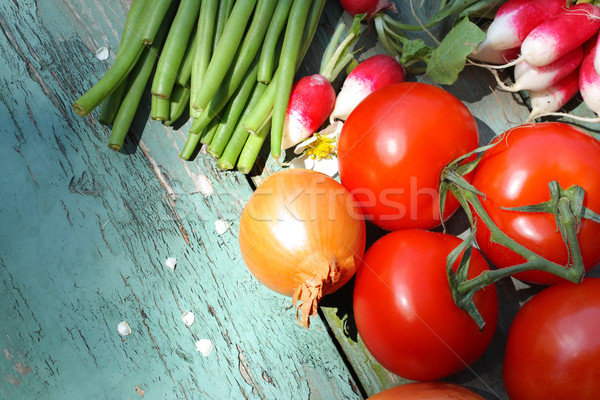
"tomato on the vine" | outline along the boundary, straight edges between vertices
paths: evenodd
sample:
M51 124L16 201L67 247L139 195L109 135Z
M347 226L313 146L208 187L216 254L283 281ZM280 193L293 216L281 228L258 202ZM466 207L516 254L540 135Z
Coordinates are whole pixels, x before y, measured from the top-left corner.
M559 231L553 214L524 212L502 209L537 204L550 200L549 182L556 180L563 189L577 184L587 192L582 205L600 214L600 141L587 133L571 125L558 122L549 122L520 126L509 130L496 138L497 144L483 154L472 178L472 184L485 195L480 197L483 207L500 230L522 245L551 261L564 265L568 263L569 253ZM490 241L490 232L479 217L477 223L476 241L481 251L494 266L501 268L519 264L526 260L502 245ZM600 232L600 224L583 218L578 228L578 239L585 269L589 270L600 262L600 247L597 242ZM527 271L514 276L530 283L549 284L560 282L560 278L545 272Z
M377 361L390 371L407 379L423 381L440 379L461 371L475 361L484 353L491 341L497 325L498 307L497 293L494 285L488 286L476 292L473 300L485 322L483 331L467 312L457 307L452 296L446 272L446 257L461 243L461 239L448 234L422 230L400 230L385 235L374 243L366 253L355 277L353 305L357 329L367 348ZM477 250L473 248L468 277L474 277L489 269L486 261Z
M426 83L404 82L379 89L368 96L353 110L343 126L338 145L338 159L340 179L343 185L352 192L363 208L366 218L386 230L392 230L412 228L430 229L440 225L439 196L440 173L448 163L478 146L478 130L475 119L463 103L447 91ZM449 195L445 204L444 217L448 217L457 210L459 205L456 199Z
M548 287L532 297L517 313L509 329L503 366L503 379L506 390L511 400L564 399L590 400L597 399L600 391L600 278L585 278L581 284L566 282Z

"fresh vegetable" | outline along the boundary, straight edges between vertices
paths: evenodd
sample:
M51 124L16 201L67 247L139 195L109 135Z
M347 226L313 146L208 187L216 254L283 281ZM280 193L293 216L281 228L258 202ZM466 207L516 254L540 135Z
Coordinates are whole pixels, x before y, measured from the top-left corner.
M503 364L503 382L510 400L572 399L585 400L597 399L600 392L600 381L597 376L600 366L600 284L599 278L585 278L581 284L565 283L547 288L532 297L517 313L510 327Z
M340 0L342 7L351 15L356 15L366 13L368 19L371 19L374 15L383 10L388 10L396 12L396 8L395 4L391 1L387 0Z
M598 74L594 64L599 52L599 48L596 44L587 54L582 62L580 69L579 82L579 89L585 105L591 110L600 115L600 74Z
M284 295L292 297L300 315L299 322L308 329L310 315L316 315L318 303L324 295L335 291L347 282L355 273L364 252L366 239L365 222L360 209L349 192L335 180L322 173L301 169L287 169L273 174L262 183L251 196L241 215L239 235L240 250L247 267L257 279L270 289Z
M493 19L486 32L485 40L480 43L477 48L477 52L482 52L489 49L503 50L520 47L523 42L530 32L542 23L562 12L565 8L567 3L565 0L508 0L499 7Z
M482 355L490 343L495 331L498 317L498 304L495 286L491 285L475 293L473 298L486 324L482 330L468 314L456 306L448 284L446 269L447 258L461 242L460 238L444 233L410 229L389 233L378 240L367 250L355 278L353 305L357 329L368 350L384 368L409 380L435 380L443 378L465 369ZM469 278L489 269L485 258L474 248L470 255ZM455 271L459 263L450 263Z
M520 47L517 47L504 50L497 50L490 47L487 47L480 50L474 51L469 55L469 59L490 64L505 64L514 60L518 58L520 51Z
M516 64L514 68L514 84L508 86L499 81L498 82L503 90L515 92L524 90L537 91L545 90L554 85L578 68L583 58L583 50L582 46L578 46L555 61L543 66L534 66L525 61Z
M505 67L525 61L534 66L541 66L550 64L574 49L582 45L597 33L600 28L600 7L582 2L571 7L539 25L529 33L521 45L521 55L515 60L503 66Z
M340 2L350 14L365 10L369 13L368 17L375 28L379 41L389 55L396 57L405 68L408 74L421 74L425 73L438 84L452 84L457 80L460 72L464 68L467 56L473 51L473 47L485 39L485 34L475 23L471 22L470 17L477 18L488 14L497 7L497 2L490 0L453 0L440 2L438 10L429 16L428 20L422 20L415 16L414 23L408 24L396 20L386 11L391 11L393 7L386 7L390 2L366 1L353 1L349 0ZM436 37L430 29L443 22L452 28L450 30L444 29L440 37ZM421 38L415 37L414 32L426 32L431 40L426 41Z
M600 247L596 244L600 233L600 221L590 213L578 211L581 206L597 214L600 210L600 142L586 132L565 123L549 122L530 125L524 125L509 130L494 140L495 145L484 152L475 170L472 180L473 186L482 193L480 199L484 210L499 229L522 246L553 262L562 265L572 265L579 256L586 271L600 263ZM524 258L490 237L490 231L481 218L477 218L475 237L481 251L495 267L505 268L525 262ZM567 191L564 195L572 195L569 200L577 221L570 221L575 227L579 250L574 251L564 243L568 230L558 229L557 218L552 212L559 207L558 197L562 195L557 187L549 192L549 183L556 180L560 188ZM524 281L542 284L557 283L565 279L540 271L527 271L513 275ZM546 210L525 209L513 208L540 204L551 200ZM574 184L584 189L586 195L581 199L581 193L575 191ZM570 244L574 244L572 236L568 236Z
M557 112L571 100L579 91L579 68L570 74L551 86L544 90L538 91L529 91L529 96L531 111L526 123L530 123L537 118Z
M381 54L372 56L361 62L348 74L335 101L335 106L330 116L330 121L339 120L345 121L353 109L369 94L380 88L396 83L405 81L405 71L401 64L394 58L388 55Z
M294 84L291 91L291 95L286 113L282 136L281 148L284 150L294 146L314 133L327 119L334 107L336 96L335 90L331 84L326 78L319 74L314 74L302 78Z
M289 19L285 31L278 68L278 79L275 85L275 89L273 111L271 125L271 156L277 160L280 158L282 146L282 138L284 125L297 64L301 50L301 40L304 27L308 18L310 7L310 2L296 0L292 6Z
M390 388L382 391L368 398L368 400L459 400L485 400L480 395L464 387L450 383L438 381L432 382L412 382Z
M475 120L467 108L454 96L440 88L424 83L404 82L379 89L364 99L353 111L344 124L338 143L338 159L340 178L343 185L351 191L362 205L366 218L382 228L389 230L412 228L431 229L441 224L439 206L439 188L441 171L450 161L476 148L478 144L478 130ZM458 202L450 195L446 202L444 218L448 218L458 207Z
M345 29L345 23L339 23L327 47L324 52L319 73L303 77L293 85L284 121L281 148L285 150L299 143L313 134L327 119L333 110L336 99L336 94L332 84L341 71L353 58L351 48L358 38L360 31L360 23L365 16L361 14L354 18L353 24L348 30L347 36L338 44Z

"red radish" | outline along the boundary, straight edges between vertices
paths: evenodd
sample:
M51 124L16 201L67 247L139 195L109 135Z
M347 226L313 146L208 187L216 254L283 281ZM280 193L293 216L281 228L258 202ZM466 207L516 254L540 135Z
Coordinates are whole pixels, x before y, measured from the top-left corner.
M594 61L594 68L595 68L597 73L600 74L600 52L595 52ZM600 35L598 35L594 42L596 46L597 47L600 42Z
M330 82L324 76L317 74L304 77L299 80L293 85L284 123L282 141L282 149L287 149L291 147L312 135L327 119L334 107L336 99L336 93Z
M600 28L600 7L590 4L582 3L573 6L536 27L525 39L521 46L521 54L518 59L501 67L504 68L525 61L534 66L541 66L549 64L576 48L582 45L597 33Z
M594 61L597 57L598 50L600 47L595 46L583 59L580 69L579 80L580 92L586 106L597 114L600 114L600 76L596 71L594 65ZM595 122L600 122L597 118Z
M392 84L405 81L405 71L401 64L393 57L388 55L381 54L370 57L363 61L350 72L346 78L335 102L335 106L330 116L330 121L341 120L345 121L348 116L355 107L368 95L378 89Z
M356 15L366 13L367 15L367 19L371 19L375 14L381 11L386 9L390 9L391 11L396 12L396 8L394 3L388 0L340 0L340 2L345 11L346 11L351 15Z
M529 91L531 111L526 123L529 123L536 119L549 113L554 113L558 111L579 92L579 84L578 79L579 75L579 71L575 70L555 84L545 90L539 91Z
M345 24L340 21L324 53L319 73L305 77L296 82L292 87L284 121L281 141L283 151L299 143L313 134L326 120L333 110L336 97L335 91L331 83L341 71L353 58L351 50L360 33L360 23L363 16L357 16L348 30L346 37L338 44L340 38L345 28Z
M518 58L520 51L520 47L516 47L508 49L499 50L489 47L485 47L480 50L478 49L470 54L468 58L478 61L490 64L504 64L512 61Z
M488 28L484 41L479 44L477 51L479 52L487 48L502 50L519 47L530 32L540 24L565 10L566 0L509 0L498 9L492 22Z
M523 90L538 91L544 90L557 83L578 68L583 58L583 47L579 46L550 64L538 67L530 65L529 63L524 61L517 64L514 69L514 75L515 83L511 86L507 86L500 82L501 88L507 91L515 92Z
M592 48L587 50L579 69L579 75L578 79L579 89L585 105L597 114L600 114L600 76L596 71L594 67L594 59L598 50L599 46L595 46ZM565 117L579 121L595 123L600 122L600 117L591 118L583 117L567 113L548 112L542 115L538 115L538 117L545 116L556 116Z

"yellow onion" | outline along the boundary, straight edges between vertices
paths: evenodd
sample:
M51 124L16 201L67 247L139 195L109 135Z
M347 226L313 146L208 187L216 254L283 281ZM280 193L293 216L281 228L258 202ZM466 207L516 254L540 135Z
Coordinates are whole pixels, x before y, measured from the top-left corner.
M319 172L303 169L287 169L278 172L266 179L251 196L241 215L239 238L240 249L244 260L251 273L264 285L274 291L292 298L297 311L298 322L308 329L310 316L316 315L318 304L324 295L332 293L349 281L360 264L365 248L366 235L364 218L360 208L349 191L332 178Z

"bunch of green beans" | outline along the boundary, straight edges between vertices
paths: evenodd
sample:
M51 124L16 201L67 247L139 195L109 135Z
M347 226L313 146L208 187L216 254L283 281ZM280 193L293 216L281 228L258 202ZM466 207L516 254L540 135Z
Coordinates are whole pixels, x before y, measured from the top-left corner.
M169 126L192 117L188 137L179 157L192 160L200 145L205 145L208 153L216 158L218 168L225 170L236 168L243 173L250 172L267 137L271 137L271 156L280 158L283 124L294 77L312 41L325 5L324 0L134 0L129 11L114 63L101 79L74 103L75 112L83 117L101 105L99 122L112 128L108 146L115 151L120 151L147 86L151 87L151 118Z

